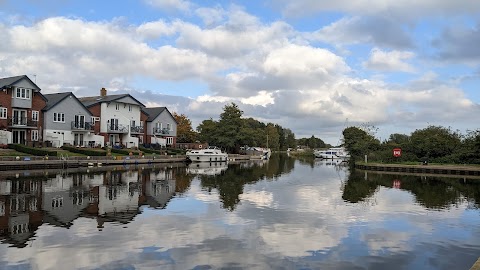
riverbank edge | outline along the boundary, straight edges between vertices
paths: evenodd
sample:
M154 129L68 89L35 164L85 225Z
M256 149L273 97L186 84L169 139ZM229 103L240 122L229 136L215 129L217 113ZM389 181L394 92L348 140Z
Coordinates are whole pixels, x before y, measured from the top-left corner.
M59 159L51 160L47 159L37 160L24 160L26 159L7 161L0 161L0 171L21 170L53 169L79 168L80 167L94 167L107 166L151 164L164 163L172 163L185 162L187 161L186 156L158 156L147 158L137 157L127 157L120 159L111 157L111 158L104 157L92 159L85 158L65 159ZM228 155L228 161L249 160L258 160L258 156L232 155Z
M464 165L415 165L393 164L367 163L356 163L355 168L363 170L373 171L392 172L408 173L423 174L432 174L453 175L476 176L480 176L480 166Z

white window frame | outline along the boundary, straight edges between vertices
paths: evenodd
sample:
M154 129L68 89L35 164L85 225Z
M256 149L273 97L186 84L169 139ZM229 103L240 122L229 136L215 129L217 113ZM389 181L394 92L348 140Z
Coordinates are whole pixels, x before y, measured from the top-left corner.
M169 145L173 145L173 137L166 137L166 144Z
M7 119L8 117L8 109L5 107L1 107L0 110L0 119Z
M31 89L24 88L18 87L15 90L15 97L21 99L30 99L31 93Z
M128 107L129 111L132 111L132 106L130 104Z
M53 122L61 123L65 123L65 115L64 113L60 113L54 112L53 115Z
M32 130L31 133L31 141L38 141L38 139L39 135L38 130Z
M32 110L32 121L38 121L39 119L39 111Z
M171 131L171 124L169 123L167 123L167 130L170 131Z
M116 108L115 106L117 112L118 111L120 110L120 104L118 103L115 104Z

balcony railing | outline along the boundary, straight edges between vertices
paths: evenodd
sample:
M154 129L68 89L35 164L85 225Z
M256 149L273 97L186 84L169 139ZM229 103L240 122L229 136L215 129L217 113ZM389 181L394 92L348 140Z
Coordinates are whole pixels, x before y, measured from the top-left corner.
M144 133L144 127L142 126L132 126L130 129L131 133L135 133L140 134Z
M87 122L78 122L72 121L71 124L71 129L75 131L80 131L84 130L85 131L90 131L94 130L94 125L91 124L93 123Z
M27 127L37 127L38 125L38 121L35 120L35 121L30 118L29 120L27 117L13 117L8 119L8 124L9 126L22 127L20 126Z
M170 130L166 128L154 128L153 130L153 134L158 135L168 135L170 132Z
M110 133L128 133L128 131L127 127L121 124L116 125L112 124L109 124L107 127L107 131Z

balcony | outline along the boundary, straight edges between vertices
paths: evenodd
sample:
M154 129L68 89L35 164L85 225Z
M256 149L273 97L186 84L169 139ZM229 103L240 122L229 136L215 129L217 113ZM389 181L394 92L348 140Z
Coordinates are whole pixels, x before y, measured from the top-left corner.
M78 122L72 121L71 124L71 130L74 131L92 131L94 130L94 126L92 123L88 122Z
M153 130L153 134L156 135L168 135L170 134L170 130L166 128L154 128Z
M116 124L118 125L113 124L109 124L108 126L107 124L107 132L110 133L128 133L128 128L125 126L121 124Z
M130 132L133 134L143 134L144 132L144 127L142 126L133 126L130 128Z
M38 126L38 121L30 119L29 119L26 117L13 117L8 119L8 126L11 127L33 128L37 128Z

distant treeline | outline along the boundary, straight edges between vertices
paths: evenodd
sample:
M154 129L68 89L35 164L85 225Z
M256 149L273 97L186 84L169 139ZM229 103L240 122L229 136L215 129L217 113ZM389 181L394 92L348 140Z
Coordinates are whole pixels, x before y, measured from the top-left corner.
M356 127L349 127L343 130L343 135L344 145L350 153L354 160L363 160L366 154L369 161L386 162L418 162L425 161L437 163L472 164L480 164L480 129L469 131L465 134L455 131L450 128L432 125L422 129L416 130L409 135L405 134L391 134L389 138L382 142L374 136L374 128ZM393 148L402 148L402 153L401 157L393 157Z

